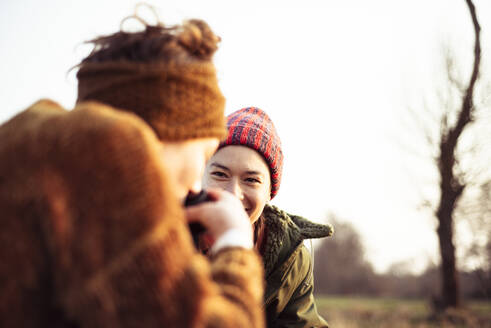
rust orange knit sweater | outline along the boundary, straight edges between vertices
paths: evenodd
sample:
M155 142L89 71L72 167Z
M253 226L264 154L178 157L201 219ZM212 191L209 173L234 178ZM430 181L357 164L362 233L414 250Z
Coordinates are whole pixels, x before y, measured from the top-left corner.
M259 257L253 252L240 249L224 249L209 262L195 252L182 211L166 178L166 171L159 154L160 145L151 129L138 117L95 103L80 103L73 111L66 111L52 101L44 100L38 102L0 127L0 327L263 327L264 320L261 308L263 288L263 270Z

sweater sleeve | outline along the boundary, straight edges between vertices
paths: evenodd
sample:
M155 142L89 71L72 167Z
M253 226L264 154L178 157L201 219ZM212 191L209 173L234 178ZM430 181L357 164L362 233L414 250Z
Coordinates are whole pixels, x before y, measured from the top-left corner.
M28 144L25 148L9 147L17 152L15 164L1 166L2 170L9 170L18 200L4 199L12 214L8 219L20 227L15 238L22 247L25 258L19 261L29 274L15 276L15 266L0 274L7 279L1 292L8 291L0 313L8 317L8 307L20 306L39 312L37 327L73 323L81 327L263 327L264 321L261 308L262 294L262 267L259 257L251 250L228 248L218 252L210 262L195 251L182 209L174 195L160 153L160 145L151 130L135 116L121 113L101 105L86 103L71 111L45 116L46 108L53 104L38 103L10 128L7 134L22 133L30 137L18 140L19 145ZM22 327L27 319L20 316L6 321ZM23 122L31 120L38 122L22 131ZM22 222L32 222L33 229L21 229ZM8 295L15 295L16 305L7 304ZM23 235L28 231L35 239ZM23 214L22 221L17 219L17 214ZM33 182L36 187L25 188ZM14 254L8 258L16 261ZM7 270L9 264L0 267Z
M318 314L313 294L314 287L313 284L313 274L311 257L305 246L301 245L298 253L289 272L286 281L289 283L283 286L285 292L280 292L283 296L284 300L287 300L287 304L274 320L273 327L328 327L326 321Z

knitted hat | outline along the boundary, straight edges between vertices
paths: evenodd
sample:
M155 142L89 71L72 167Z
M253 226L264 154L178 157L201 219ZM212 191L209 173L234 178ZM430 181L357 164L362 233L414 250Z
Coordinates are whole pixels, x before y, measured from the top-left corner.
M132 112L145 120L162 140L173 141L205 137L216 137L221 140L226 135L224 115L225 99L219 88L215 68L211 60L220 38L215 35L203 20L189 20L181 26L167 27L160 25L145 25L145 31L130 33L121 31L106 37L101 37L91 41L94 45L94 51L81 62L77 77L79 82L77 102L90 100L100 102L122 110Z
M220 148L229 145L241 145L249 147L257 151L262 155L269 167L271 178L271 199L277 194L281 181L283 162L283 154L281 148L281 141L269 116L263 111L256 107L248 107L239 110L227 116L228 137L220 144Z
M132 112L144 119L153 129L161 140L173 141L204 137L216 137L221 140L226 135L224 115L225 99L219 89L214 66L210 63L189 63L181 65L162 63L106 62L101 63L87 63L82 65L77 75L79 81L78 88L78 102L90 100L97 101L124 110Z

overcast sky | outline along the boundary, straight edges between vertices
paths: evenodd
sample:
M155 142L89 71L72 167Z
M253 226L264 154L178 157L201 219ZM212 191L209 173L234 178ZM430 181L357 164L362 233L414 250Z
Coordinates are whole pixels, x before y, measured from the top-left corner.
M400 143L408 143L418 150L420 139L412 138L404 123L408 105L418 103L435 82L440 66L442 43L450 44L461 60L464 73L470 68L473 32L465 0L386 0L218 1L181 0L177 1L147 1L158 9L161 20L167 23L178 23L187 18L204 18L223 40L215 58L222 89L227 99L226 113L247 106L258 106L270 114L282 139L285 162L282 186L273 204L321 223L330 212L351 223L360 231L367 249L367 257L379 271L387 269L391 263L406 260L413 261L415 271L422 269L429 259L435 260L438 249L434 230L436 223L429 213L417 210L422 193L436 198L435 189L428 183L436 179L431 165L414 159ZM75 72L68 72L89 50L81 41L116 31L122 18L132 13L136 1L122 0L71 0L21 1L8 0L0 2L0 124L39 98L50 98L71 109L76 97ZM491 1L475 0L483 31L483 56L488 56ZM151 21L149 13L141 13Z

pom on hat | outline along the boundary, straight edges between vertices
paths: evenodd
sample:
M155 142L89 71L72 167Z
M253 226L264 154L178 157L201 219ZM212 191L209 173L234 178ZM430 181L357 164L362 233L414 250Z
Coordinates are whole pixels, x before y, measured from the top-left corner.
M283 154L281 148L281 141L269 116L263 111L256 107L248 107L239 110L227 116L227 123L228 135L226 139L220 144L220 148L229 145L241 145L249 147L257 151L262 155L269 167L271 178L271 199L277 194L280 185L283 165Z

